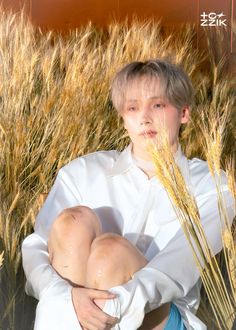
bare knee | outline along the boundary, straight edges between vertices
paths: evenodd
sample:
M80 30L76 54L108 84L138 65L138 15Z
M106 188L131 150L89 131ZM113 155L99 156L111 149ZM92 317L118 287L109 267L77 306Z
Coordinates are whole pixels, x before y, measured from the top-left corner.
M113 233L103 233L103 234L97 237L93 242L93 244L91 248L92 251L95 250L102 248L105 249L105 248L110 246L111 249L115 249L119 248L120 249L130 246L132 246L130 242L128 240L121 236L117 234Z
M91 245L91 249L87 267L87 280L88 286L100 289L107 289L113 286L122 284L128 281L132 277L133 273L137 271L146 265L147 261L144 257L131 243L121 236L115 234L107 233L96 238Z
M89 208L81 206L65 209L55 220L50 231L49 236L48 244L49 258L52 265L61 276L70 281L79 285L84 285L86 276L87 262L90 252L91 244L95 237L101 233L101 229L100 222L95 213Z
M85 237L91 237L92 240L101 233L101 225L99 220L95 213L89 208L85 206L78 206L70 208L64 209L55 220L52 225L49 235L48 245L49 247L49 253L53 246L64 246L69 242L71 243L78 239L79 236L85 235Z
M90 208L83 206L78 206L70 208L64 209L55 220L52 225L50 235L53 231L53 235L61 237L68 234L72 234L76 231L81 229L81 227L85 227L95 231L98 236L101 232L101 227L100 222L97 216Z

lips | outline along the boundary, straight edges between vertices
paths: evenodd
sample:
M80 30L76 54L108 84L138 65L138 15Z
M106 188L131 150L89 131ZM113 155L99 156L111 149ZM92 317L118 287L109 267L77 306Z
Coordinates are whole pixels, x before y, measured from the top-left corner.
M156 136L157 132L152 130L148 130L148 131L141 132L140 136L141 135L142 136L151 138Z

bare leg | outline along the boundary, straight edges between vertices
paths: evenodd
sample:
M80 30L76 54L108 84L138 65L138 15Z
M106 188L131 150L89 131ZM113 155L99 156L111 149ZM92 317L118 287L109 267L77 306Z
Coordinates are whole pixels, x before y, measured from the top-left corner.
M128 281L136 271L144 267L147 263L147 261L141 253L126 239L116 234L106 233L95 238L92 244L87 266L86 286L93 288L104 290Z
M87 266L87 261L89 257L92 242L97 236L101 234L101 224L95 213L89 208L82 206L72 208L68 208L61 213L54 222L51 229L48 242L49 256L52 265L61 276L74 284L84 286L86 278Z
M88 261L86 285L88 287L104 290L125 283L130 280L133 274L142 268L147 264L147 261L141 253L126 239L118 235L109 233L107 234L102 234L93 241L91 248L91 252ZM166 304L145 315L143 324L140 329L145 330L163 330L169 315L170 304ZM106 302L102 300L95 300L95 302L101 309Z
M60 275L74 284L81 285L89 288L102 289L108 289L114 286L122 284L130 280L134 273L145 266L147 261L141 253L126 239L118 235L109 233L101 234L101 224L95 213L90 208L79 206L73 208L67 209L60 214L53 224L50 232L48 244L49 248L49 254L52 265ZM169 303L146 315L142 329L154 329L156 330L163 329L169 314ZM105 302L101 300L96 300L95 303L102 308Z
M165 304L147 314L146 313L142 326L138 329L141 330L163 330L167 322L169 316L170 308L170 304Z

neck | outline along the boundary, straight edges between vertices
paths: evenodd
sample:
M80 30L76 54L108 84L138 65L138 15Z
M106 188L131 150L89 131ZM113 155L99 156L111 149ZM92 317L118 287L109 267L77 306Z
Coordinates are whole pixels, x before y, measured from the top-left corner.
M154 176L155 176L155 167L152 161L150 160L145 160L141 159L134 155L133 156L134 163L136 164L137 168L138 167L147 175L149 179Z
M146 150L140 150L134 147L136 146L132 145L132 153L134 157L134 158L147 162L152 162L152 158L150 152L149 152ZM176 143L171 146L171 150L173 154L176 154L179 145L177 141Z

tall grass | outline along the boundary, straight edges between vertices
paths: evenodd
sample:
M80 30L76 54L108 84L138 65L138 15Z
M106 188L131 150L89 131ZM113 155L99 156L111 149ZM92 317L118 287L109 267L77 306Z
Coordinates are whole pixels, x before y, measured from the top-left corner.
M52 33L42 34L40 30L33 27L23 14L12 14L0 11L0 178L1 182L0 197L0 251L4 251L4 259L0 274L0 329L31 329L33 316L32 303L24 293L24 280L21 265L20 245L24 237L32 231L35 215L42 204L43 194L48 192L59 168L75 157L97 150L123 149L128 140L120 119L113 110L109 97L109 87L113 74L126 63L133 60L142 60L165 56L183 65L191 77L197 90L196 103L193 109L193 118L196 125L190 124L182 133L182 144L188 156L207 157L202 148L203 134L199 129L201 107L205 108L208 114L210 104L217 104L223 114L226 103L233 102L233 98L231 78L217 76L216 69L207 74L199 70L203 57L193 46L194 27L184 26L179 33L164 35L160 23L153 20L142 22L135 18L129 26L127 22L111 24L106 30L99 30L90 24L78 30L72 31L65 39ZM235 151L236 122L235 113L230 110L228 128L223 149L223 160Z
M3 260L3 253L4 255L3 251L0 255L0 268L2 266Z
M233 322L236 315L235 309L236 307L236 283L235 279L236 263L236 256L234 243L234 238L232 234L222 190L221 189L222 182L221 177L220 163L221 139L218 130L222 133L220 128L224 129L225 121L225 113L219 123L219 128L214 130L217 123L216 117L212 123L213 130L206 130L205 122L202 123L202 127L203 133L206 139L207 157L208 166L216 186L220 219L220 223L215 225L220 225L222 237L225 263L229 280L229 288L226 284L216 258L213 254L211 245L208 241L201 222L200 213L198 209L196 201L188 189L183 177L181 171L176 163L169 144L169 139L166 132L159 131L158 146L150 146L150 151L152 155L156 170L157 177L165 188L171 201L176 214L185 235L192 250L193 256L200 273L202 281L211 305L219 329L223 329L227 330L232 328ZM229 167L229 177L232 177L232 169Z

